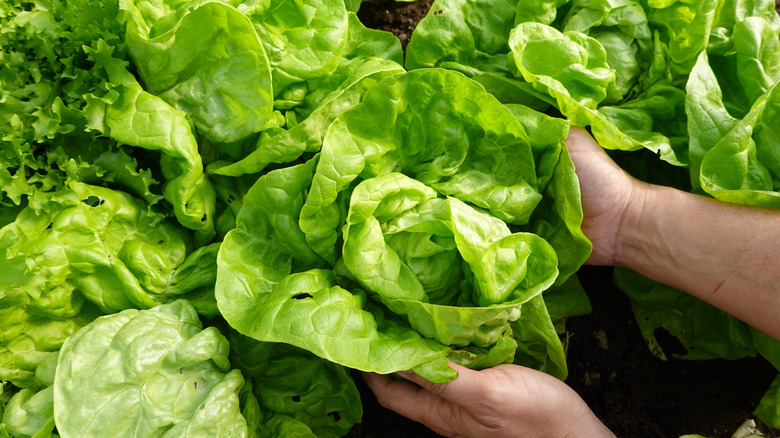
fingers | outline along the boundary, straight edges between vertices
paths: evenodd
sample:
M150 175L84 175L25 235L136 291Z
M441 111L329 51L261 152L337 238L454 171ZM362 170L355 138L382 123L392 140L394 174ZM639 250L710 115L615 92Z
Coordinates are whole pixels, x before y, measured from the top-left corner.
M602 149L589 133L584 129L578 126L571 126L568 136L566 140L567 147L571 150L583 151L584 150L602 150Z
M458 372L458 377L449 382L439 384L431 382L411 371L405 371L397 373L402 377L418 385L424 389L436 395L457 405L466 406L474 400L476 394L484 392L485 386L483 380L479 378L479 372L451 362L448 364Z
M451 436L453 432L453 424L451 420L454 416L453 406L433 392L404 380L399 380L387 375L381 375L373 373L362 373L363 378L382 406L410 419L425 425L440 435ZM416 378L420 377L415 374Z
M586 162L593 160L596 162L607 163L610 167L615 166L612 160L605 151L585 129L577 126L571 126L568 137L565 142L576 167L579 165L591 165Z
M607 153L585 129L577 126L571 126L568 136L566 140L566 144L578 175L582 175L584 168L588 168L588 170L600 173L618 174L623 175L624 173L616 163L612 160Z
M480 372L463 367L453 363L448 364L458 372L458 377L450 382L437 384L429 381L411 371L403 371L396 373L408 381L393 379L388 376L381 376L373 374L364 375L366 381L379 399L381 394L387 398L383 401L388 404L388 408L395 410L403 415L419 413L418 407L425 408L435 403L451 405L453 407L468 407L473 405L475 400L485 401L492 394L489 390L491 382ZM400 405L396 407L395 400L401 400ZM414 397L415 404L407 403Z

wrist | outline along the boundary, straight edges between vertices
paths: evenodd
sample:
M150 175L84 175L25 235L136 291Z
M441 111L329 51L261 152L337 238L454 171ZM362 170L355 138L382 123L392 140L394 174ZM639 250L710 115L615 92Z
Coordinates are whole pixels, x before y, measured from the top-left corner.
M663 192L672 189L635 180L632 184L632 188L616 230L614 257L614 266L632 268L643 263L649 248L656 244L653 238L660 226L658 222L663 216L656 214L664 208L664 199L669 199L669 195Z
M596 415L585 405L580 414L576 416L579 420L571 423L568 428L556 436L564 438L616 438L613 432L606 427Z
M640 182L634 188L632 197L619 228L615 246L615 265L631 269L654 278L654 270L665 269L677 265L679 256L676 243L685 236L679 236L679 223L685 220L687 197L694 195L673 188Z

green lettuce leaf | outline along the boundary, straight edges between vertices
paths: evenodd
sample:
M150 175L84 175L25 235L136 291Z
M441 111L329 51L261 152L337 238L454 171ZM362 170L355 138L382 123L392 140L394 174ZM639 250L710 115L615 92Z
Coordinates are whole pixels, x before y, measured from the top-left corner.
M679 74L688 74L696 62L697 56L707 48L718 0L659 0L655 1L648 1L645 8L648 21L655 29L667 51L668 65L672 72Z
M365 295L352 293L336 284L332 270L311 270L293 274L292 267L305 261L305 251L294 249L306 244L303 233L292 218L298 217L302 203L301 184L304 188L312 177L314 162L273 171L260 178L247 195L244 206L237 219L237 227L228 233L220 249L218 258L217 299L221 313L234 328L246 335L262 341L290 343L310 351L321 357L356 368L387 373L409 368L434 360L443 360L448 348L422 337L410 328L385 319L381 311L367 307ZM296 194L299 200L292 216L278 213L266 200L280 191ZM440 366L448 369L445 361Z
M143 9L127 0L120 1L122 11L128 11L126 41L132 58L147 92L160 97L169 104L187 113L200 133L215 142L229 142L236 141L263 130L271 115L273 102L270 65L262 45L250 20L234 8L224 3L196 1L177 6L172 10L151 10L145 2Z
M99 318L67 340L60 353L54 383L54 415L58 431L62 436L113 435L145 436L164 433L170 436L204 435L213 436L247 436L247 424L239 409L238 393L245 382L239 370L230 370L228 341L214 327L203 329L194 308L182 300L143 311L129 310Z
M410 70L427 67L437 67L455 70L470 76L491 72L506 75L510 68L507 61L509 31L514 25L516 2L511 0L470 2L462 0L436 1L431 6L430 11L416 26L406 50L405 67Z
M686 351L675 355L690 359L707 359L716 358L735 359L757 355L753 343L753 336L749 327L737 319L702 301L673 288L654 282L628 269L616 269L614 273L615 284L631 298L637 322L651 352L664 360L666 356L654 333L661 328L678 338Z
M291 0L272 0L267 2L235 1L237 9L249 18L253 23L267 54L272 70L272 83L275 96L281 96L288 90L296 87L309 80L326 77L337 68L346 46L349 26L347 11L343 0L321 0L313 1Z
M0 410L0 418L7 428L10 435L14 437L30 437L41 438L58 436L53 433L55 426L53 411L53 385L58 355L54 354L47 357L36 372L38 378L46 386L38 391L27 388L22 389L14 394L8 401L4 413Z
M263 343L234 333L230 336L231 350L231 362L246 375L251 382L251 387L262 411L262 419L257 430L258 436L272 437L293 434L292 430L300 430L301 435L323 437L334 437L345 436L353 425L361 421L362 411L359 395L354 383L342 366L319 358L304 350L285 344Z
M554 123L529 109L515 109L517 117L474 82L457 73L438 69L422 69L386 78L368 90L360 103L340 115L329 128L318 159L264 174L247 194L233 230L226 236L218 257L217 299L224 318L241 333L262 341L289 343L347 367L386 373L411 368L437 382L454 378L444 356L478 368L514 360L516 345L507 324L521 319L524 304L554 284L559 272L556 248L534 233L512 231L512 227L527 227L542 196L540 190L561 198L563 209L549 205L537 216L540 230L560 245L568 234L576 243L558 246L565 255L568 276L586 259L591 247L578 228L582 218L577 181L563 143L567 130L566 122ZM554 342L539 335L527 335L545 344ZM544 325L556 333L550 315ZM520 120L528 120L528 133ZM367 126L366 116L375 122Z
M303 109L312 108L302 121L289 129L273 135L261 136L254 150L240 161L233 163L214 163L208 171L220 175L236 176L261 172L272 163L286 163L296 160L304 154L318 152L322 145L322 141L329 126L340 114L358 103L367 89L383 78L403 71L399 64L378 58L355 58L354 62L345 60L334 73L321 83L317 93L310 93L301 105Z
M80 311L84 298L94 303L106 314L133 307L147 308L183 297L191 298L206 315L215 315L213 292L216 272L215 259L219 243L194 249L191 234L175 222L147 214L143 202L123 192L72 182L71 189L60 192L48 199L47 211L29 207L21 212L15 222L0 230L0 246L7 256L4 263L14 275L0 282L7 290L24 290L35 299L37 307L54 316L73 317Z
M411 326L423 335L448 345L466 345L473 343L482 347L495 343L507 322L515 320L520 316L520 305L550 286L557 275L557 259L553 250L540 236L524 233L512 234L504 222L476 210L455 198L436 199L434 190L400 174L391 173L360 182L353 192L344 233L344 264L365 289L375 295L396 314L406 315ZM460 295L455 287L462 277L461 270L453 267L463 263L474 278L470 288L461 288Z
M614 274L615 285L630 297L638 326L652 353L659 358L666 360L667 354L657 337L658 330L664 330L679 340L682 350L672 352L675 357L694 360L721 358L730 360L761 355L780 371L780 343L728 314L686 293L653 281L627 269L615 269ZM778 411L778 377L774 380L771 386L761 399L754 413L761 420L775 428L780 422L780 411Z
M540 370L552 375L562 380L566 379L568 372L564 347L549 313L543 295L537 295L523 306L522 319L511 323L513 335L517 346L513 363Z
M162 152L161 165L163 174L167 181L163 189L163 194L173 207L176 217L185 227L198 231L200 242L208 242L214 235L214 190L206 178L191 122L185 113L169 105L160 98L145 91L134 77L126 70L126 62L112 56L113 49L100 40L95 48L86 49L92 58L105 69L111 82L109 91L102 97L92 96L87 110L90 128L123 143L141 148Z
M630 151L645 148L657 153L666 161L675 165L685 165L685 157L679 149L674 148L667 137L653 130L666 119L672 119L681 112L681 92L672 100L663 100L667 96L676 96L668 88L661 91L650 88L640 95L638 104L631 100L623 106L619 105L623 96L617 84L617 73L608 62L607 51L597 39L577 31L560 31L553 27L539 23L522 23L513 29L510 35L509 42L520 74L539 91L555 98L557 108L577 126L590 126L595 138L604 148ZM557 61L553 64L543 61L551 57ZM662 114L661 120L655 120L654 114Z
M380 58L389 60L395 62L401 66L404 61L404 53L399 39L391 32L368 28L361 22L356 13L350 12L348 16L349 28L347 44L344 53L344 57L349 59L362 58Z
M524 224L541 198L536 182L535 168L530 143L519 122L514 121L505 108L476 83L457 73L436 69L422 69L390 77L368 91L360 105L346 112L333 123L327 133L312 188L302 211L300 222L310 246L327 260L334 264L337 230L344 221L344 214L339 212L336 201L357 177L366 178L395 171L400 171L434 188L439 194L456 197L489 210L499 218L515 224ZM496 121L509 119L508 128ZM375 120L374 124L363 123L366 118Z
M724 104L716 78L707 63L707 56L702 53L689 81L688 108L692 136L698 134L698 138L691 141L692 162L691 171L692 185L719 199L729 202L778 208L778 177L780 173L777 137L773 131L778 115L780 91L775 84L761 96L743 118L739 119L731 116Z

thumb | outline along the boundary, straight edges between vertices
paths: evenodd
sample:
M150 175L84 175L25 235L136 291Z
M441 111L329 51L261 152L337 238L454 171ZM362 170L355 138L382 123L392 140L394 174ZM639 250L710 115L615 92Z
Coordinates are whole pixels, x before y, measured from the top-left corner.
M396 373L401 377L414 383L426 390L437 395L443 399L460 406L467 405L474 400L474 394L484 390L484 385L480 383L480 373L449 361L449 366L456 370L458 375L454 380L444 383L433 383L420 376L412 371L403 371Z

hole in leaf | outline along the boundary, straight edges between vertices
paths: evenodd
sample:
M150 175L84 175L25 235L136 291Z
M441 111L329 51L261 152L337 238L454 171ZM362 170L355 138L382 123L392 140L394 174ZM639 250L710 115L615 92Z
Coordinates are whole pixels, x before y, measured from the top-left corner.
M309 298L313 298L312 295L311 295L307 293L302 293L294 295L290 298L298 300Z
M98 207L100 206L104 203L104 199L100 197L96 196L92 195L94 196L90 196L82 201L83 203L92 207Z
M670 354L676 356L681 356L687 354L688 351L681 341L664 328L660 327L655 330L653 334L661 348L666 354Z
M341 418L339 413L336 411L331 411L333 412L329 412L327 415L331 416L335 422L338 422L340 419Z
M160 240L156 243L161 244L165 243L164 242L164 240Z
M301 397L298 395L294 395L292 398L293 402L297 402L296 403L301 401Z
M201 219L201 222L205 223L207 220L207 216L208 215L204 214Z

